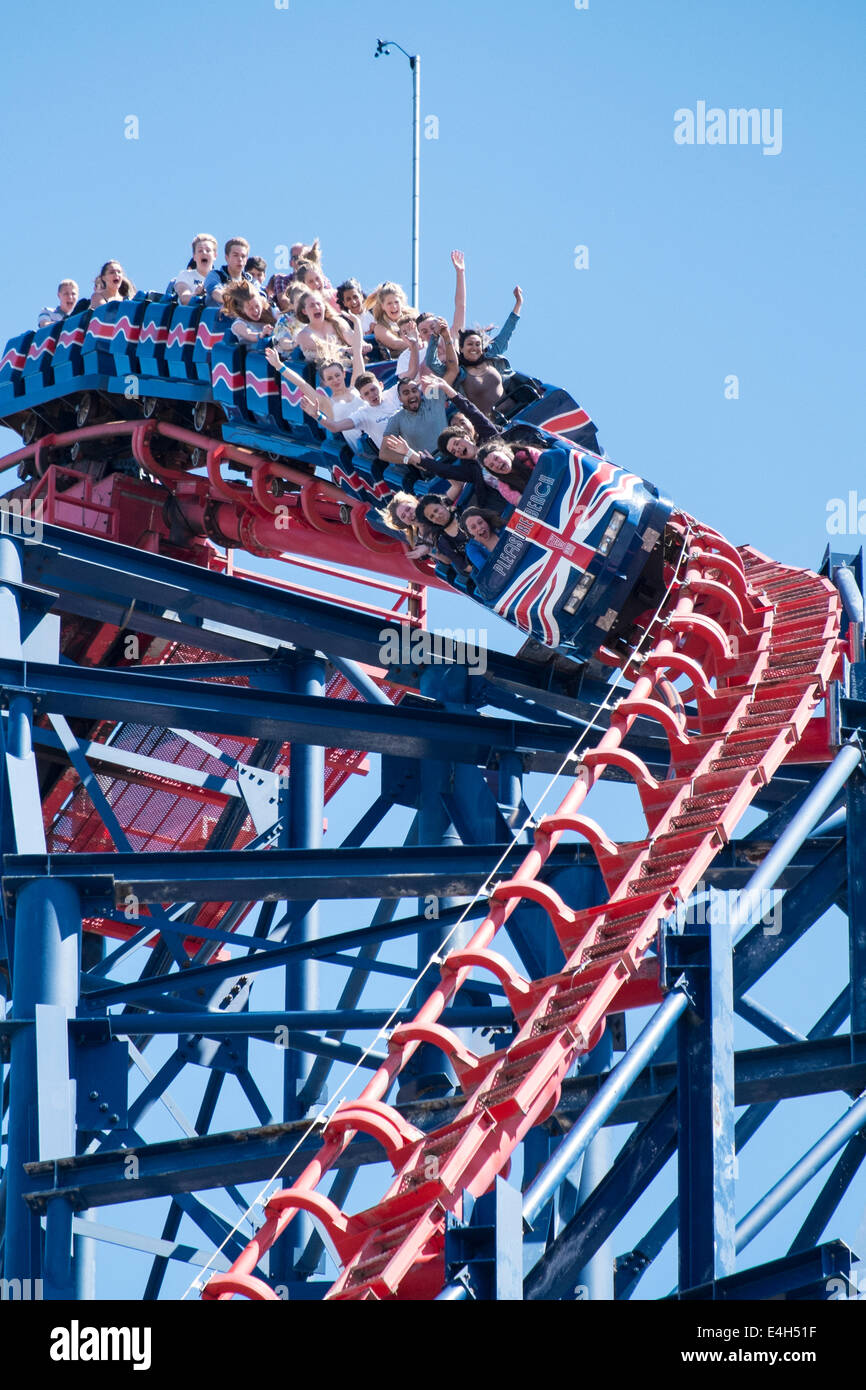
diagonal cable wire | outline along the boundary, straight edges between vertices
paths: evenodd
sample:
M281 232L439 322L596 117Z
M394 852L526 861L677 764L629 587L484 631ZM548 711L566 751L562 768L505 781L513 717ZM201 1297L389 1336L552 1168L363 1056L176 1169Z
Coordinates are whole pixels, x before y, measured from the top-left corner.
M440 952L446 947L479 899L483 895L524 831L534 824L538 812L559 778L576 758L578 752L601 715L606 709L630 667L638 661L676 586L688 553L688 540L694 528L688 520L684 540L674 573L655 612L638 644L617 673L607 695L545 786L521 824L514 829L511 840L500 857L437 949L412 981L407 990L321 1112L311 1120L308 1126L225 1238L183 1293L180 1301L184 1301L193 1290L202 1291L201 1279L250 1213L259 1206L292 1158L317 1127L324 1127L332 1116L347 1086L381 1038L388 1032L396 1016L409 1002L423 978L432 967L441 963Z

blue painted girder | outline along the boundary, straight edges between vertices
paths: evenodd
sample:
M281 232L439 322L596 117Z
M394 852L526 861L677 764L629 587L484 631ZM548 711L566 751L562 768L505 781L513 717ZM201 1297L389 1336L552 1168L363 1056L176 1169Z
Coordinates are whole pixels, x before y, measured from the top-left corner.
M108 669L0 661L0 686L10 699L22 693L39 702L40 709L74 718L102 718L166 728L178 727L312 745L344 747L411 757L487 765L500 750L524 756L527 768L557 773L574 744L574 732L562 726L448 713L428 703L390 707L297 694L275 696L272 692L155 677L142 680L140 676Z
M108 882L115 882L120 905L130 891L143 903L174 901L243 901L374 898L473 896L502 856L502 846L453 845L447 846L416 846L287 850L181 851L168 854L113 853L5 856L4 886L7 894L16 892L26 882L48 875L76 883L89 907L105 902ZM561 845L550 855L546 866L551 869L573 863L577 859L594 864L594 855L588 846ZM497 872L506 877L522 862L523 846L512 847Z
M281 1160L304 1131L306 1121L148 1145L28 1166L27 1190L35 1200L53 1194L72 1197L81 1208L270 1178ZM741 1053L734 1059L737 1104L866 1087L866 1065L850 1063L851 1041L846 1037L834 1037L815 1043ZM675 1082L675 1067L648 1067L607 1120L612 1125L649 1121L670 1095ZM602 1076L579 1077L565 1081L558 1114L568 1120L579 1116L606 1077ZM460 1099L413 1103L400 1110L411 1123L423 1129L448 1123L460 1107ZM337 1168L382 1161L381 1146L359 1137L337 1163ZM312 1136L291 1158L282 1176L287 1183L301 1172L320 1141ZM129 1184L124 1161L133 1152L139 1159L140 1183ZM104 1022L71 1022L72 1037L105 1026Z

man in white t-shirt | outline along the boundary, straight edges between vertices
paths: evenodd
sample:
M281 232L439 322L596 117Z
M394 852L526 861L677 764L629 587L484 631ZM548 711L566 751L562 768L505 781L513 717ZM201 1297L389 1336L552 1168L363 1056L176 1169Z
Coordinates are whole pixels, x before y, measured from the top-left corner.
M362 399L362 404L343 419L323 422L327 428L335 432L345 433L355 428L361 429L372 441L378 450L381 446L386 425L400 407L396 384L384 392L379 381L372 373L364 373L356 379L355 386Z

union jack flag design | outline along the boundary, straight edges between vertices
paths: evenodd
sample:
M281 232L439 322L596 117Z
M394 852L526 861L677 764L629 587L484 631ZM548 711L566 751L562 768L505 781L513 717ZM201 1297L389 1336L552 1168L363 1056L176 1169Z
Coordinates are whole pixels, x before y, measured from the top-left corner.
M366 478L356 468L348 469L339 464L335 464L332 471L332 476L335 483L356 498L378 507L393 495L393 489L383 480L377 480L372 477Z
M481 594L489 593L492 609L548 646L559 646L562 634L554 609L576 582L575 568L586 573L598 551L588 538L595 529L599 540L614 502L630 512L641 501L636 491L644 487L640 478L594 456L559 447L543 452L520 504L511 515L496 550L478 580Z
M190 347L194 344L196 337L196 327L192 325L178 324L172 326L167 338L167 350Z
M303 397L303 391L298 387L292 384L285 378L281 377L280 381L281 391L281 399L292 405L298 405Z
M39 362L40 358L52 356L57 345L56 337L49 336L43 339L41 342L35 341L30 346L27 356L27 364L33 364Z
M152 320L143 325L139 338L140 345L145 346L149 343L156 345L161 345L166 343L168 336L168 325L155 322Z
M222 387L230 393L236 393L244 389L245 383L245 375L243 370L232 371L226 363L218 362L212 369L212 379L215 399L222 399L217 388Z
M524 408L517 418L520 422L533 424L550 434L563 436L566 446L576 447L582 451L600 453L595 425L587 411L580 407L565 390L558 388L547 391L543 398Z
M196 347L209 352L218 344L224 340L224 330L218 329L213 329L206 324L203 320L198 326L196 340Z
M87 331L87 336L95 338L104 343L112 343L119 336L129 343L138 341L140 334L140 325L134 322L128 313L114 321L99 320L95 317L91 318Z
M14 372L20 372L24 366L26 361L26 354L14 347L9 347L0 361L0 373L5 372L7 376L11 376ZM8 372L5 371L9 368Z

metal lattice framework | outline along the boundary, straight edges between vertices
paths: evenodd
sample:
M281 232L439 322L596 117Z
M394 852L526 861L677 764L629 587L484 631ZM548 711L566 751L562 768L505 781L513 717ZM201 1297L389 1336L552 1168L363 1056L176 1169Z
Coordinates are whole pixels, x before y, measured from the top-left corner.
M42 439L12 458L44 454L35 473L50 510L40 536L0 535L4 768L2 833L6 1016L4 1277L43 1282L46 1297L91 1297L95 1252L117 1244L146 1258L139 1294L158 1298L170 1263L213 1272L206 1297L572 1298L577 1284L626 1299L672 1235L678 1234L680 1296L798 1296L851 1274L851 1249L822 1239L866 1152L866 794L860 741L866 707L861 556L827 554L821 576L779 565L682 516L664 603L615 694L603 666L488 652L483 678L454 662L382 667L382 623L423 624L423 589L383 579L399 562L380 556L380 602L239 573L209 544L173 534L162 503L177 478L152 454L153 425L132 452L149 451L150 491L113 472L107 502L83 466L94 431L81 430L76 458L58 462ZM752 997L755 986L837 904L848 914L848 983L802 1035ZM735 1157L780 1102L834 1091L853 1102L818 1144L784 1159L764 1198L735 1225ZM833 1163L800 1229L772 1264L736 1273L736 1256L816 1173ZM599 1253L675 1154L679 1195L614 1269ZM621 843L581 810L599 779L637 785L647 833ZM368 757L382 762L377 791L336 846L322 846L324 807L346 782L360 792ZM530 817L523 778L565 771L572 787L555 813ZM703 890L748 889L709 928L676 911ZM101 1210L162 1199L159 1236L102 1221ZM345 552L331 517L325 551L356 564L363 519L345 526ZM761 1030L768 1045L734 1052L734 1014ZM762 894L783 891L780 931L761 925ZM634 1125L615 1160L605 1159L604 1125ZM306 516L337 504L323 485L307 484ZM143 545L117 543L147 508ZM315 962L328 965L327 1008L316 998ZM764 817L738 839L735 827L749 804ZM326 1103L327 1086L348 1067L360 1072ZM263 1214L248 1195L278 1175ZM217 491L222 532L236 499ZM637 1037L630 1010L653 1009ZM206 443L211 484L222 461ZM340 1265L324 1278L323 1249Z

